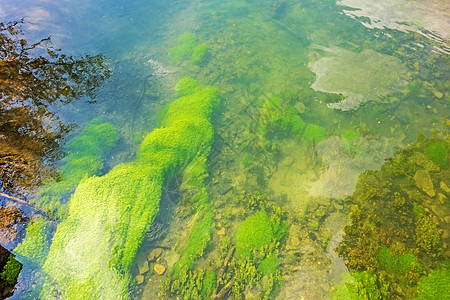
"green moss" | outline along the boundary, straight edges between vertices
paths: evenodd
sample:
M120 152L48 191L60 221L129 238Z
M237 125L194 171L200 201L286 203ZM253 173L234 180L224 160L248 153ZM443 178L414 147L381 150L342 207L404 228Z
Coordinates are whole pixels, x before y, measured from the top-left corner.
M378 254L378 261L381 267L386 270L394 272L405 273L410 270L414 268L420 271L421 269L420 264L417 258L411 253L395 255L392 255L390 250L386 247L380 247Z
M272 223L266 212L263 210L249 217L242 223L238 229L236 236L236 251L239 255L250 256L254 250L259 250L264 247L270 244L274 237L272 227Z
M447 145L442 142L438 141L436 141L430 145L425 148L425 152L430 159L436 164L442 168L446 167L448 163L448 149Z
M198 45L193 49L192 60L192 61L194 64L198 64L202 62L203 61L208 50L208 45L205 43L203 43Z
M263 276L272 274L272 273L276 272L279 268L280 263L278 258L277 255L273 254L266 257L266 258L262 260L258 267L258 270Z
M172 274L174 278L179 278L180 269L184 267L189 270L194 266L195 260L203 255L206 248L211 238L212 226L213 220L213 215L211 211L205 211L202 215L200 220L197 220L190 233L187 246L183 250L182 255L176 264L172 267Z
M359 272L357 273L353 273L352 276L356 282L354 285L350 284L347 287L350 293L351 299L364 300L369 300L382 299L382 295L379 289L378 285L378 281L376 275L372 273L368 272Z
M317 142L323 140L326 136L327 134L324 128L318 125L314 124L308 124L305 129L303 135L306 140L311 141Z
M28 225L26 235L23 241L16 247L14 251L18 254L23 256L35 263L42 265L44 262L49 250L50 246L49 242L47 238L49 231L50 223L43 218L34 218Z
M203 278L203 283L202 287L201 292L202 299L207 300L212 299L211 296L216 286L217 279L216 275L214 271L210 271L206 273L205 274Z
M15 259L14 255L9 255L9 258L0 275L1 279L7 283L7 284L11 285L17 282L17 279L22 268L22 264Z
M428 276L423 278L418 284L417 289L418 293L416 299L438 299L442 300L446 299L450 299L449 289L450 285L450 271L447 269L442 269L440 270L436 270L431 272Z
M181 35L178 40L178 45L177 45L169 50L168 55L172 63L178 63L182 61L183 59L187 58L191 58L194 52L194 50L197 45L198 41L195 34L187 32Z
M217 89L199 86L194 93L180 98L171 103L162 121L162 127L154 130L145 137L139 149L136 161L118 165L102 177L93 176L82 180L68 203L69 211L67 218L60 223L56 232L43 270L50 276L41 293L43 299L54 299L56 290L59 296L66 299L128 299L129 272L133 264L135 256L158 211L162 188L169 178L186 166L199 154L208 153L213 139L213 128L210 122L211 116L219 101ZM199 234L198 242L193 245L200 247L205 244L204 233L209 230L211 217L206 211L201 222L193 231ZM194 248L185 255L200 255L200 249Z
M194 93L197 87L197 80L194 79L190 77L185 77L180 80L176 86L175 91L177 96L180 97L190 95Z
M91 176L97 174L103 167L103 157L116 143L119 137L117 130L111 123L104 123L99 119L94 119L79 135L70 140L67 146L67 154L63 160L63 164L59 171L59 180L47 182L39 192L37 198L33 201L37 206L53 217L63 219L67 213L67 208L61 204L62 200L70 195L84 176Z
M344 141L349 141L356 138L360 136L359 132L353 129L348 129L343 132L341 136Z

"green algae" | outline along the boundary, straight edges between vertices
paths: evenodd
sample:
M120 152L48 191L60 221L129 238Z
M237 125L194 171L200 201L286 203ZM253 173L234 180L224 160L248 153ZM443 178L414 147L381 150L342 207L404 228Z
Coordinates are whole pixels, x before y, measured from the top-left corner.
M425 153L427 147L436 141L430 140L419 134L419 142L399 152L382 166L380 171L368 171L360 175L355 193L346 201L352 225L345 228L345 236L336 251L346 259L346 264L353 273L370 272L370 276L363 280L370 285L362 285L356 296L379 297L371 292L377 285L381 299L390 298L399 293L406 298L413 298L418 296L418 282L435 269L445 267L447 259L444 253L449 249L442 241L443 238L439 232L440 228L445 228L446 224L435 213L446 209L445 204L436 199L431 200L423 194L416 184L414 174L426 167L430 167L435 171L429 173L432 181L443 180L449 170L441 170L428 159Z
M274 237L272 227L272 223L266 212L263 210L247 218L241 225L238 229L236 236L236 252L240 255L249 256L255 249L259 250L270 243Z
M416 299L442 299L442 300L446 299L450 299L450 297L448 293L448 289L450 285L450 271L447 269L439 269L441 270L436 270L432 272L426 277L425 277L419 282L417 286L418 294Z
M8 260L3 268L2 272L0 274L0 278L9 285L17 283L17 279L22 268L22 264L18 261L15 259L14 255L10 254Z
M203 61L208 50L208 45L205 43L204 43L197 45L193 50L192 56L191 59L192 59L192 63L197 64L201 63Z
M259 131L264 135L270 138L278 134L284 135L288 135L291 133L300 135L305 125L305 123L297 113L296 109L292 106L287 104L282 98L273 96L265 100L262 110L260 118Z
M314 124L308 124L305 129L303 135L306 140L311 141L317 142L322 140L326 137L327 133L325 129L322 127L318 125Z
M219 102L217 89L200 85L193 93L180 98L170 104L162 122L162 127L154 130L145 137L139 149L136 161L118 165L102 177L93 176L82 180L68 203L69 211L67 218L59 225L54 237L47 260L44 265L44 270L51 278L44 286L41 295L44 299L53 298L56 292L66 299L124 299L128 298L128 289L130 282L129 273L137 251L143 240L145 233L150 227L158 211L162 187L172 176L183 168L200 152L209 151L212 141L214 132L210 121L212 114Z
M168 53L169 58L172 63L179 63L186 59L191 59L193 64L199 64L203 62L206 54L208 51L208 46L206 43L198 44L198 40L195 34L190 32L186 32L181 35L178 40L178 44L169 50Z
M277 256L275 255L270 255L268 256L262 260L258 267L258 270L263 276L272 274L278 270L279 270L280 262Z
M426 147L425 152L427 155L434 163L442 168L446 167L448 163L448 146L444 143L437 141Z
M420 273L421 269L420 264L416 256L411 253L393 255L388 247L381 247L379 250L377 259L381 267L389 271L396 272L405 273L411 269L416 268Z
M48 236L50 228L50 223L43 218L35 218L29 222L27 229L26 235L22 242L16 247L14 251L18 254L35 263L42 266L44 262L50 248L50 244L48 240Z
M67 154L62 161L63 164L59 171L59 179L47 182L39 192L37 198L33 201L39 208L46 212L49 216L62 219L67 215L67 207L61 205L64 199L69 197L83 177L87 176L98 175L99 171L103 168L103 156L114 147L119 137L117 130L112 124L103 122L99 119L93 119L91 123L82 130L80 134L69 141L67 145Z

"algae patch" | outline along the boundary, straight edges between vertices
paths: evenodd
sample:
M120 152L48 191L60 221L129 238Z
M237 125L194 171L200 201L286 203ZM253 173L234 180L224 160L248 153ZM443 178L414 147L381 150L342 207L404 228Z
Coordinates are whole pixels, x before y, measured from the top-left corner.
M158 211L162 188L167 179L187 165L197 154L209 150L213 139L214 131L210 121L212 113L219 103L218 92L214 87L198 86L189 94L176 100L170 104L162 121L162 126L147 135L140 147L136 161L118 165L103 177L95 176L83 179L68 203L69 211L67 218L60 224L55 234L48 257L44 265L44 270L51 278L44 286L41 295L44 299L53 299L56 294L65 299L127 299L130 281L129 272L137 252Z
M316 80L311 87L317 91L341 94L345 96L345 99L339 102L326 104L329 108L338 109L345 111L356 109L363 103L371 101L382 102L390 102L389 97L394 93L403 92L407 84L407 69L398 58L382 54L369 49L364 50L359 53L354 52L335 47L331 48L318 47L319 50L324 50L327 54L310 63L309 65L311 69L316 75Z

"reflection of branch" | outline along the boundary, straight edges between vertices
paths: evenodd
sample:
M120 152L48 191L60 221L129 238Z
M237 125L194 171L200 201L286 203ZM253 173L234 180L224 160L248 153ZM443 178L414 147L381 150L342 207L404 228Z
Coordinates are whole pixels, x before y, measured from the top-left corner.
M31 205L29 203L16 197L5 194L0 192L0 196L10 199L14 201L22 203L27 205Z

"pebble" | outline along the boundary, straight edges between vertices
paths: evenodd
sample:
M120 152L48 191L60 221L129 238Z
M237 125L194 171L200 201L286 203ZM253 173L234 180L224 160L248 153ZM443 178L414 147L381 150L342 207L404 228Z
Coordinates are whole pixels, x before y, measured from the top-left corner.
M142 284L144 281L144 276L142 275L137 275L136 278L137 284Z
M441 193L438 193L437 195L438 199L441 204L445 204L445 201L447 197Z
M443 93L439 91L435 90L433 90L433 94L436 95L434 96L440 99L443 97Z
M149 271L148 261L146 260L143 264L143 265L139 267L139 274L142 274L140 275L144 274Z
M157 274L161 275L164 274L165 270L166 270L164 266L160 264L155 264L154 266L154 270Z
M430 176L427 170L418 170L415 174L414 178L416 186L425 192L428 196L433 197L435 196L435 193L432 181Z
M148 261L152 262L153 261L160 257L163 251L163 249L161 248L156 248L154 249L149 253L147 259L148 257Z

